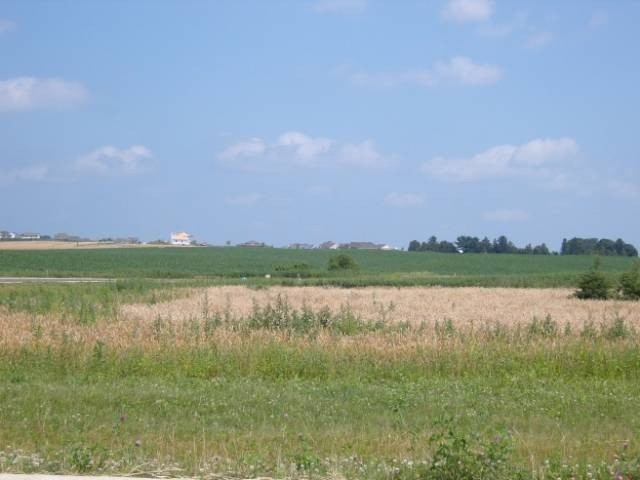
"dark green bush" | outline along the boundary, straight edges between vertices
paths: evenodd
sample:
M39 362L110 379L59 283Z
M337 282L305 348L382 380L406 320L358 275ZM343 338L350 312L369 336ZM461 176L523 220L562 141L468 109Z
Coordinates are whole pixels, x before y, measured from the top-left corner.
M619 293L622 298L630 300L640 300L640 261L636 261L630 271L622 274L619 281Z
M357 270L359 269L357 262L350 256L346 254L340 254L330 258L328 264L328 271L334 271Z
M609 282L605 275L599 270L600 264L599 259L596 259L591 269L580 277L578 284L578 289L575 294L576 297L582 299L606 299L610 297L611 291L611 287Z

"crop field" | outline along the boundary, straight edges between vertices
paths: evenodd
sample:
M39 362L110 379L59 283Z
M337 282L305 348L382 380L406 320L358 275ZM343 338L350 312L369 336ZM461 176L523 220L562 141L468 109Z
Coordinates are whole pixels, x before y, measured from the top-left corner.
M571 297L572 289L405 287L356 288L212 285L196 281L121 280L107 284L43 285L0 285L0 471L182 476L209 478L456 479L507 479L640 478L640 302L579 300Z
M327 272L328 260L340 252L324 250L297 250L266 248L209 247L204 248L134 248L63 250L0 251L0 275L15 276L62 276L171 279L206 279L220 283L239 283L243 282L268 284L357 286L376 285L405 286L418 285L545 287L573 287L579 275L592 265L594 259L589 256L554 256L471 254L449 254L388 251L348 251L358 264L359 270L353 273ZM626 257L602 257L602 270L611 275L627 270L634 260ZM271 275L271 281L265 282L264 275Z

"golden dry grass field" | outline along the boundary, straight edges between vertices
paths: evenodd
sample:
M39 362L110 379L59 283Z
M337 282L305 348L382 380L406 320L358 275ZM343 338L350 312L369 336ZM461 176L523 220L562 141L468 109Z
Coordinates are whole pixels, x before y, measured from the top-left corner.
M192 333L185 326L193 322L203 322L212 317L240 320L250 318L256 308L262 309L284 301L288 310L301 312L306 309L316 312L327 309L334 313L348 311L364 322L383 322L388 325L403 324L415 329L422 327L432 332L437 323L450 322L458 331L474 331L499 327L509 328L525 328L536 320L550 319L563 330L569 329L577 334L586 324L609 325L617 318L623 318L629 326L640 327L640 302L616 301L576 300L569 289L457 288L437 287L372 287L353 289L322 287L287 287L251 288L240 286L221 286L190 289L168 301L125 304L117 304L110 318L89 325L79 322L70 322L67 314L51 312L40 315L32 313L3 311L0 317L0 347L17 347L30 345L38 335L40 343L52 342L56 344L63 338L73 338L88 346L98 341L123 348L152 343L159 319L165 325L171 326L176 341L189 343ZM219 329L216 335L224 331L228 334L227 329ZM41 326L34 330L34 322Z
M275 287L255 289L238 286L221 286L193 290L189 296L154 305L144 304L123 305L121 312L125 318L147 321L160 316L181 321L201 315L203 310L222 313L228 311L233 316L247 317L256 305L262 307L277 300L278 296L285 298L291 307L300 310L305 306L315 311L328 306L333 312L347 307L367 321L376 321L383 314L388 322L406 322L413 326L419 326L422 322L432 326L437 321L451 320L458 327L468 327L499 323L508 327L531 322L534 318L543 319L548 315L562 326L568 323L576 327L587 321L600 322L620 315L635 323L640 321L640 303L621 301L584 301L572 297L573 289L545 289L417 287L371 287L352 289L324 287Z
M150 247L151 245L137 244L121 244L110 242L71 242L47 240L19 241L9 241L0 241L0 250L73 250L78 249L133 248ZM158 248L159 245L152 245Z

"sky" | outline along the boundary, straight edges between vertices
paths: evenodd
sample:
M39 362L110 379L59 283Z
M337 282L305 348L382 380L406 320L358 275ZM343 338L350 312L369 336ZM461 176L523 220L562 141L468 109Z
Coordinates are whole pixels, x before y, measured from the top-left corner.
M0 230L66 233L90 237L137 236L145 240L166 239L172 231L187 230L201 240L217 244L259 240L271 244L372 241L405 247L411 239L506 235L518 245L543 242L558 250L563 236L620 238L640 246L640 29L640 1L410 0L207 1L115 0L104 2L0 0Z

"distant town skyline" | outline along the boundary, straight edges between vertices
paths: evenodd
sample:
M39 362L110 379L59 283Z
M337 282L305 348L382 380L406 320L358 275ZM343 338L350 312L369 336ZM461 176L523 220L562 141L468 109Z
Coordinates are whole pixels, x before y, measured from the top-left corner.
M640 167L637 113L640 109L640 66L636 60L640 2L459 0L409 1L341 0L214 2L196 1L30 2L7 0L0 5L0 171L0 228L23 232L67 232L90 238L138 236L143 239L168 239L169 233L183 230L214 244L239 243L254 239L274 245L336 241L367 241L405 247L413 239L423 240L432 235L452 241L459 235L508 237L519 245L545 243L555 251L564 237L620 238L640 246Z

